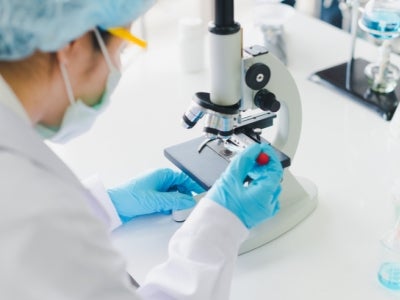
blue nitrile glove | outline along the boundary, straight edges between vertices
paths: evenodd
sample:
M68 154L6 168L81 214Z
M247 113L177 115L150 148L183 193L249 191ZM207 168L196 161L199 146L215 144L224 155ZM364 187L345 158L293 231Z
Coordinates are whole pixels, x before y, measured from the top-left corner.
M232 212L244 223L247 228L251 228L268 218L274 216L280 208L278 199L281 189L280 184L283 174L283 170L280 162L275 152L272 147L266 144L259 144L255 143L244 150L235 157L221 176L207 193L206 197L218 203ZM261 166L255 161L261 152L265 152L270 158L268 164Z
M124 184L115 188L110 189L107 191L123 223L128 221L137 216L159 212L168 213L174 210L186 209L194 206L195 202L192 196L192 192L197 193L205 192L202 188L185 174L180 172L176 172L170 169L165 168L152 171L140 177L135 178Z

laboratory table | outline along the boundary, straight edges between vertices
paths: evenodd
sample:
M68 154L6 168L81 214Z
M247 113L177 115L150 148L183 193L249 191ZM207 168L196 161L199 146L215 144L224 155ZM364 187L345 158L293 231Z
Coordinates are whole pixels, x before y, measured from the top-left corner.
M292 159L292 173L312 180L318 188L318 206L310 216L297 226L277 239L257 249L239 256L231 288L231 299L329 300L348 299L398 299L399 295L385 289L378 282L376 276L381 253L379 239L393 224L395 216L390 190L396 178L400 178L400 141L389 134L389 122L381 118L378 114L354 101L344 94L310 80L312 72L347 61L349 55L350 35L328 24L297 12L285 25L285 37L287 45L288 67L297 83L302 100L303 126L298 151ZM165 16L165 20L148 28L149 49L144 52L136 52L126 59L129 63L112 100L112 104L90 131L67 145L50 145L81 179L96 173L102 178L106 186L114 186L151 168L174 167L163 155L164 148L201 135L201 125L188 131L180 126L181 115L188 106L194 91L208 91L208 65L201 72L186 74L179 67L176 18ZM181 225L173 221L169 215L153 215L138 218L112 232L112 242L126 259L128 271L141 283L149 270L166 259L168 240ZM262 43L262 35L253 24L251 11L242 9L236 18L244 26L244 45ZM369 42L358 40L356 47L356 56L373 61L377 55L377 49ZM400 62L399 57L394 57L395 62Z

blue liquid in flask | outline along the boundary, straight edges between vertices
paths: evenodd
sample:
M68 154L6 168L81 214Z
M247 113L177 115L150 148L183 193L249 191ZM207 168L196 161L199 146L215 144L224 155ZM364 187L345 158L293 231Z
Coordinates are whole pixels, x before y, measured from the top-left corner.
M385 287L392 290L396 290L396 291L400 290L400 263L388 262L384 262L381 266L378 272L378 279L381 284Z
M391 38L395 37L399 34L400 30L400 13L388 10L376 10L368 14L364 14L362 21L363 25L364 25L366 30L373 30L375 33L371 33L374 37L379 38ZM380 32L383 34L381 35L375 32Z

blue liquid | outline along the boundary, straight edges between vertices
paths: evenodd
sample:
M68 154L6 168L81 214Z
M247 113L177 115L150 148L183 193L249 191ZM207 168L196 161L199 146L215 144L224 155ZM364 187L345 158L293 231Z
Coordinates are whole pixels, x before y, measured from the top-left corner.
M372 34L374 36L378 38L392 38L398 35L400 31L400 13L386 10L377 10L369 14L364 14L362 21L363 25L368 29L377 31L382 32L382 35ZM394 35L390 35L391 32Z
M378 272L378 279L381 284L385 287L392 290L400 290L400 263L387 263L387 262L382 264Z

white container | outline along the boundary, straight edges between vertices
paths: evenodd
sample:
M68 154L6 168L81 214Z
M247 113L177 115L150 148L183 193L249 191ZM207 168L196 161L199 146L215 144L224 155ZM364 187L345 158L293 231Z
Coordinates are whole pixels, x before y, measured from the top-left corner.
M182 18L179 22L179 31L178 35L179 49L179 59L182 71L189 73L198 72L204 69L205 61L205 41L206 29L203 22L201 18Z

